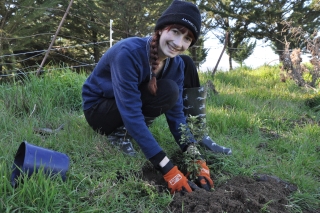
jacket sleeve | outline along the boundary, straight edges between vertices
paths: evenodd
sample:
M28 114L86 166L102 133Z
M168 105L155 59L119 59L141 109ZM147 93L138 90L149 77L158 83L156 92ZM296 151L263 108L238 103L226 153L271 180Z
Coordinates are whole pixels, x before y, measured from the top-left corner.
M116 103L123 120L125 126L128 132L138 144L145 155L148 159L163 150L162 149L152 135L144 121L144 117L142 113L142 102L140 97L141 95L140 91L138 87L141 81L143 69L149 69L149 67L144 66L140 55L134 52L124 48L121 48L116 54L113 59L111 67L110 66L111 72L112 82Z

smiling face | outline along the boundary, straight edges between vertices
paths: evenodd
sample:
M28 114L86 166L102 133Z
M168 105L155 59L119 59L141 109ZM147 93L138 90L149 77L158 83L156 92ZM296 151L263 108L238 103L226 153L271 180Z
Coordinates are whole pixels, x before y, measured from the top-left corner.
M192 41L193 37L192 33L187 29L186 28L182 28L182 29L177 26L172 26L164 29L160 32L159 49L158 53L160 61L161 59L163 60L168 57L172 58L180 54L184 51L188 49Z

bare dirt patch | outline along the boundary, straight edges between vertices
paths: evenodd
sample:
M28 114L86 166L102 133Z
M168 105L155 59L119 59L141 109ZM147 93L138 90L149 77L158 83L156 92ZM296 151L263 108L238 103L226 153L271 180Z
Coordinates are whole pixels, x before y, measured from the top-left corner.
M195 212L204 213L208 212L217 213L221 213L225 212L232 213L249 213L247 212L261 213L265 212L272 213L287 213L291 212L286 208L289 203L288 198L290 194L297 190L296 186L281 180L274 176L263 174L258 174L253 177L239 176L234 177L218 185L210 192L200 189L191 193L177 193L173 196L173 200L167 209L171 212L179 213L186 212ZM156 187L159 192L166 190L166 184L162 177L150 164L146 164L143 168L142 178L150 184ZM212 175L212 179L215 180L215 179Z

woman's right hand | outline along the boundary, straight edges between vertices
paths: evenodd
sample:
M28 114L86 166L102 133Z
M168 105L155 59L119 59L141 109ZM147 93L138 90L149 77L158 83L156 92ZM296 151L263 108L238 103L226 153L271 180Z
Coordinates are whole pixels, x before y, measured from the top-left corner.
M187 179L181 171L180 172L177 166L174 166L170 171L163 176L165 180L168 184L168 188L170 189L171 194L173 194L176 192L181 192L179 191L188 192L192 192L193 190L200 189L195 184Z
M194 183L187 179L184 174L180 171L179 171L178 167L173 164L163 151L161 151L149 159L150 161L154 166L154 167L162 173L165 180L168 184L168 188L170 189L171 194L172 194L176 192L191 192L195 190L200 188Z

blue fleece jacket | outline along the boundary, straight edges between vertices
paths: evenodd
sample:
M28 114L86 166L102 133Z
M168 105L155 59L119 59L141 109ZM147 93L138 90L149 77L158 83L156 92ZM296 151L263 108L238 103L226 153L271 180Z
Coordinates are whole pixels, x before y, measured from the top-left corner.
M104 54L91 74L84 83L82 90L83 106L84 111L100 101L102 97L107 98L115 98L118 108L125 126L128 132L138 144L148 160L162 150L162 149L152 135L145 123L141 108L142 104L140 97L139 85L150 80L151 72L149 61L149 45L151 37L138 38L137 36L119 41ZM181 134L179 128L181 124L186 124L186 120L183 113L183 105L182 96L184 73L184 64L181 58L178 56L173 58L167 59L163 70L162 79L170 79L175 81L179 87L179 98L174 107L165 113L166 118L171 132L177 142L180 140ZM168 67L170 59L172 61Z

